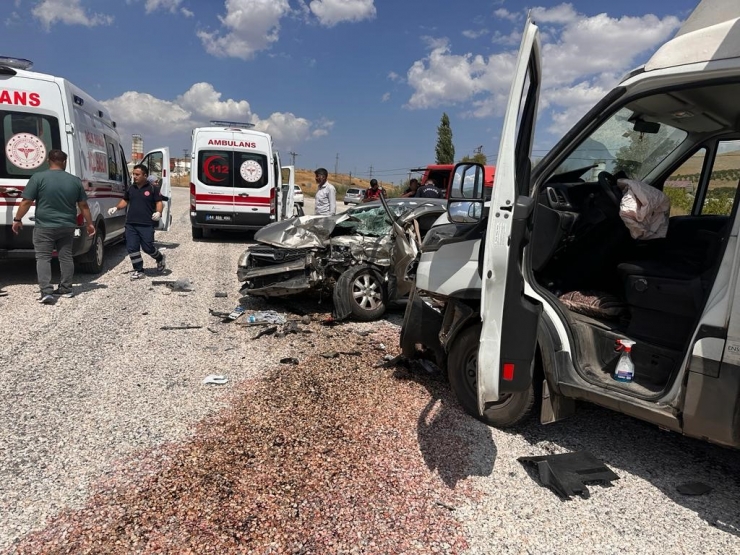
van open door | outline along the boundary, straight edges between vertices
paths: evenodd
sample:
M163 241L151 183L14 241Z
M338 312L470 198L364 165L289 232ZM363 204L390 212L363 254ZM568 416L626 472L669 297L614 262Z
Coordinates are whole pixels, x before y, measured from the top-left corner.
M295 170L294 166L281 166L282 183L280 192L281 198L281 205L280 220L291 219L294 215L295 204L294 200Z
M482 290L481 311L482 327L477 365L478 410L482 414L488 404L497 402L508 394L526 390L531 384L539 318L542 308L540 304L524 295L524 279L521 266L522 252L527 240L527 226L533 212L535 200L530 197L531 152L541 77L540 45L537 26L528 18L526 22L503 125L486 231L482 264Z
M171 182L171 171L169 149L166 147L160 147L147 153L142 162L149 170L149 176L156 178L155 186L160 188L161 195L165 198L163 205L162 216L155 229L161 231L167 231L170 229L172 217L171 210L172 197Z

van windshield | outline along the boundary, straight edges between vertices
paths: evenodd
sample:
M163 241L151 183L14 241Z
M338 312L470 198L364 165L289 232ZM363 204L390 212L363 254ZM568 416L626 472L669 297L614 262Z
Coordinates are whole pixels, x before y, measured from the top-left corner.
M637 114L625 107L616 112L579 145L560 166L555 174L567 173L579 169L585 170L582 179L595 181L598 173L605 170L613 174L623 170L630 178L639 180L644 178L684 141L687 136L686 132L663 122L652 124L651 128L645 131L635 130ZM588 166L594 166L588 174Z
M0 167L0 178L21 179L27 179L36 172L48 169L47 154L52 149L61 149L61 140L58 120L54 117L35 113L0 110L0 131L4 148L4 162Z
M269 184L269 173L267 157L263 154L243 151L209 150L201 150L198 155L198 180L208 186L259 189Z

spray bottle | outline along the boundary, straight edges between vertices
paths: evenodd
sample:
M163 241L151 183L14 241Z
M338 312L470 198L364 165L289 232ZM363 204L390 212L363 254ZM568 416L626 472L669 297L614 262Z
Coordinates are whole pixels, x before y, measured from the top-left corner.
M632 382L634 375L634 364L630 356L631 350L635 343L635 341L624 339L616 339L616 351L622 351L615 370L613 376L615 380L623 382Z

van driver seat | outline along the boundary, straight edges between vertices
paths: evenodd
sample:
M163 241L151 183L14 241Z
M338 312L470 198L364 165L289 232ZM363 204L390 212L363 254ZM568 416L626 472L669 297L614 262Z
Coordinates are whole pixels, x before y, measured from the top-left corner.
M630 312L630 320L627 332L628 336L669 347L681 349L688 338L703 307L725 233L721 230L716 232L699 230L691 244L677 244L663 243L659 251L652 250L654 257L625 262L616 266L624 287L626 301Z

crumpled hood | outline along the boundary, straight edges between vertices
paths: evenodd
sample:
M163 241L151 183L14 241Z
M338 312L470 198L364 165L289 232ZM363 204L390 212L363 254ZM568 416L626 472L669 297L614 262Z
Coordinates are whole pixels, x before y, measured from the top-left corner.
M257 231L254 236L255 241L277 247L301 248L324 247L332 232L337 224L350 218L346 213L332 216L303 216L271 224Z

